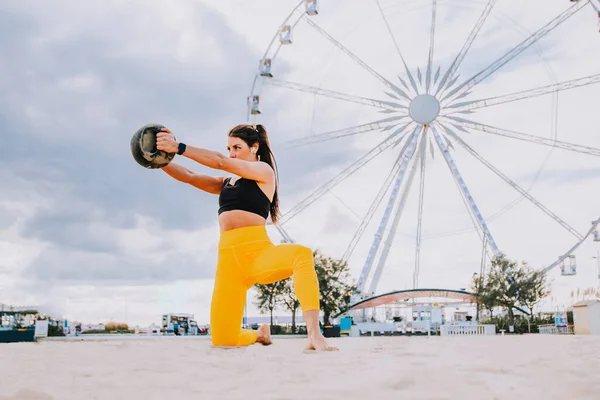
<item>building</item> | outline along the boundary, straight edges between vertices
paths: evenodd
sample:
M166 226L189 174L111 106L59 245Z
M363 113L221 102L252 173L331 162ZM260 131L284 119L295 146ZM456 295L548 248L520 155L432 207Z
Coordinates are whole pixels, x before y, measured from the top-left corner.
M582 301L573 305L574 334L590 335L588 334L596 335L600 335L600 300L585 300L587 301Z

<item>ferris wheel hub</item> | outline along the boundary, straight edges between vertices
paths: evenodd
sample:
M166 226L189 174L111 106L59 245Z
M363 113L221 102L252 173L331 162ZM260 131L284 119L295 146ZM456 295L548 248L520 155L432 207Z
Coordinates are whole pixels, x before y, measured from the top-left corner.
M415 122L423 124L429 124L435 120L438 116L440 111L440 103L433 95L424 94L416 97L412 100L409 109L409 113L411 117Z

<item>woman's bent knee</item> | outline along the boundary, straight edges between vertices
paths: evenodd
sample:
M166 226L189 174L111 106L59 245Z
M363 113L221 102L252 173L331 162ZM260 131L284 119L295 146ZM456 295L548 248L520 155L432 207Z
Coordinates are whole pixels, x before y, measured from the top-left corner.
M310 248L303 245L296 245L297 247L297 256L304 261L308 261L312 263L314 263L313 251Z

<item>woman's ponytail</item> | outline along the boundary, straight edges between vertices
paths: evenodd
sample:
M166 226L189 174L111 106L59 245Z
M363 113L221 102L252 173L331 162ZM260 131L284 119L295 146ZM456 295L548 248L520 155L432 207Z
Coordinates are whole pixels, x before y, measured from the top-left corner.
M259 148L257 153L260 157L260 161L266 162L268 164L272 167L275 173L275 192L270 207L270 213L272 222L275 223L279 220L279 206L278 189L279 185L278 176L278 172L275 158L271 150L267 132L264 126L260 124L255 126L258 133Z
M235 127L229 132L229 136L233 136L241 138L243 140L250 146L251 146L258 141L259 147L257 153L258 160L269 164L274 171L275 175L275 189L273 199L270 205L270 210L271 222L276 223L279 218L279 204L278 189L279 185L278 176L278 172L275 158L270 148L270 144L267 132L264 126L260 124L256 125L239 125Z

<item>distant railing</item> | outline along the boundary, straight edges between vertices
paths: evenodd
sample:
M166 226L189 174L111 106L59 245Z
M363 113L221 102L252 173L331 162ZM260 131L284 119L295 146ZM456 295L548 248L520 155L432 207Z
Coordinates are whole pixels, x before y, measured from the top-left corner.
M382 333L387 332L396 332L398 329L396 324L392 323L384 323L368 322L363 323L358 323L357 326L360 334L363 334L369 331L371 335L374 336L376 332Z
M556 325L552 324L549 324L545 325L539 325L538 328L540 334L574 334L574 326L572 325L557 327Z
M477 335L496 335L496 327L493 323L488 325L441 325L441 336L454 336Z
M430 332L431 328L431 322L427 320L423 320L425 321L412 321L411 326L413 332L417 332L426 333Z

